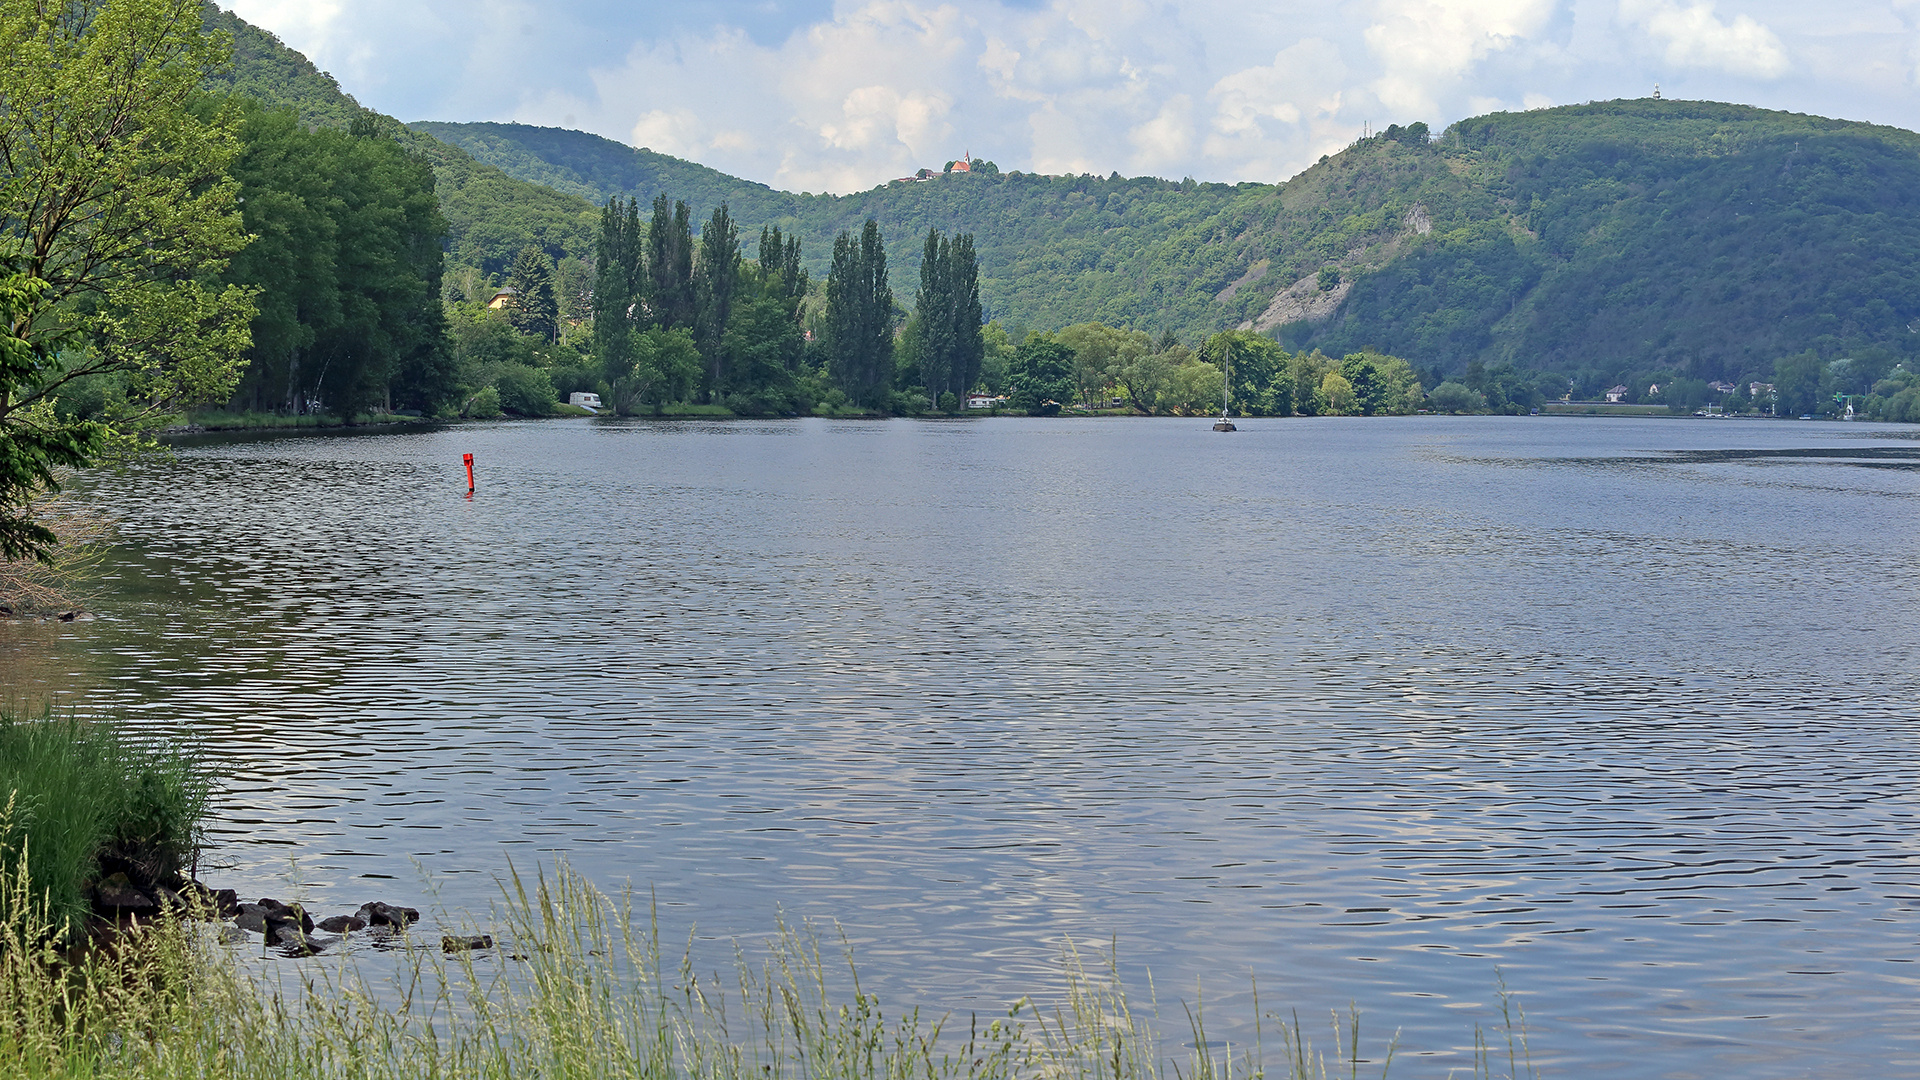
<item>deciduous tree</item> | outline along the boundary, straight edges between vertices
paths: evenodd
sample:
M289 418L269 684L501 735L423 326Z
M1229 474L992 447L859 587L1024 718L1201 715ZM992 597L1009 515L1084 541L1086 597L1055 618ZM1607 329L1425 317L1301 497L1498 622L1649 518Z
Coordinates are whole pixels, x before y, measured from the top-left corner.
M55 486L55 470L93 461L108 436L98 420L61 419L51 407L52 396L78 380L106 376L120 381L126 405L115 419L132 425L187 403L224 398L243 365L255 290L211 281L246 240L228 171L239 150L234 112L200 113L193 108L201 78L227 62L228 42L202 33L200 0L47 0L0 4L0 244L0 557L47 557L54 535L32 517L31 499Z

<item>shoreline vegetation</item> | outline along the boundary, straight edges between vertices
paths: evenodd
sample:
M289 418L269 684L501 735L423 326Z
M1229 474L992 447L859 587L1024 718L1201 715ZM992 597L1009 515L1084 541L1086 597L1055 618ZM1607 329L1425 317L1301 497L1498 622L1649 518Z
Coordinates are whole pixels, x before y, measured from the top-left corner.
M1038 415L1047 418L1149 418L1142 413L1123 407L1093 409L1069 408L1037 415L999 407L958 410L893 413L863 410L856 407L818 408L809 413L736 413L723 406L682 404L634 414L601 413L560 405L560 411L545 415L524 415L502 412L490 416L440 417L384 413L359 414L350 422L337 416L313 414L297 416L269 413L194 413L156 432L167 438L227 432L270 431L339 431L499 420L529 421L594 417L657 420L751 420L817 418L838 419L976 419ZM1700 412L1679 411L1667 406L1585 402L1551 402L1538 407L1538 416L1703 419ZM1711 418L1772 421L1796 418L1758 413L1714 413ZM1517 413L1445 413L1427 408L1390 416L1420 416L1525 415ZM1211 413L1182 413L1160 418L1206 419ZM1300 416L1276 419L1308 419Z
M387 979L372 982L352 954L304 961L295 978L203 922L171 915L123 929L110 940L58 953L38 946L50 926L26 875L9 873L0 884L16 901L0 930L0 1066L13 1076L164 1080L204 1077L383 1080L533 1077L674 1080L1324 1080L1366 1072L1393 1077L1402 1038L1362 1037L1358 1010L1330 1014L1328 1028L1310 1027L1296 1013L1262 1012L1256 989L1254 1046L1209 1039L1203 1002L1136 1005L1110 956L1096 957L1092 971L1069 942L1057 982L1043 997L1021 996L1002 1015L932 1016L919 1009L891 1010L862 988L852 952L842 937L837 960L814 927L779 924L757 966L741 953L731 977L697 975L689 957L667 962L656 924L636 908L630 890L616 901L563 865L528 880L510 868L485 934L459 933L434 948L399 928L374 945L395 960ZM1470 1044L1443 1052L1449 1079L1537 1080L1524 1013L1502 986L1499 1027L1473 1029Z
M115 902L136 892L168 901L193 890L190 873L196 865L213 794L213 780L194 755L152 739L138 739L118 724L57 717L50 708L35 720L0 706L0 870L0 880L14 887L0 888L0 922L15 928L28 918L46 930L48 940L69 944L86 938L113 910L134 905Z
M240 905L191 878L212 804L213 779L199 759L113 723L0 713L0 1067L8 1076L157 1080L188 1077L335 1078L644 1077L653 1080L1321 1080L1364 1067L1389 1075L1401 1040L1361 1040L1358 1011L1332 1016L1331 1039L1319 1046L1296 1014L1262 1013L1255 987L1253 1047L1208 1040L1203 1002L1135 1006L1110 955L1089 969L1070 942L1061 959L1061 977L1042 999L1023 995L1000 1017L932 1017L916 1009L890 1012L864 990L844 936L835 962L814 927L780 923L757 967L742 954L731 979L695 974L690 957L665 963L656 920L636 907L631 888L616 901L562 863L529 879L510 865L485 926L444 917L437 949L412 910L374 903L321 927L346 936L320 939L299 905ZM1523 1012L1501 986L1501 1028L1473 1031L1472 1049L1447 1074L1506 1080L1535 1077ZM355 934L397 963L386 983L370 982L352 951L305 960ZM1168 1020L1191 1041L1167 1045L1157 1033ZM293 979L278 964L303 960Z

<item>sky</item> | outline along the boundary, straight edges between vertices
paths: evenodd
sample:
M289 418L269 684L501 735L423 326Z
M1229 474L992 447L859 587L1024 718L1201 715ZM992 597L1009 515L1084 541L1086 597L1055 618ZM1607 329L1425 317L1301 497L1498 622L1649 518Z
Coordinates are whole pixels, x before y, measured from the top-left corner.
M851 193L970 153L1009 170L1280 182L1372 128L1423 121L1435 129L1481 113L1649 95L1719 100L1920 129L1920 0L1306 0L1147 2L1135 0L1020 0L949 3L903 0L221 0L307 55L365 105L404 120L507 121L582 129L792 191Z

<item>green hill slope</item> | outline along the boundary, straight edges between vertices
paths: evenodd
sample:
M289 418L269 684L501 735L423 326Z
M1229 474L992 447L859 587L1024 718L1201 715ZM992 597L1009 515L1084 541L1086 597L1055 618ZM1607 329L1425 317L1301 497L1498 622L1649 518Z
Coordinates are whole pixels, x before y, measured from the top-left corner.
M835 233L874 216L895 248L896 280L911 280L918 237L928 227L976 233L988 313L1014 323L1046 328L1087 319L1189 335L1234 324L1272 331L1294 345L1342 352L1371 346L1453 373L1474 362L1554 369L1592 383L1629 370L1673 370L1709 380L1767 371L1776 357L1810 348L1827 355L1868 348L1909 356L1920 338L1908 325L1920 317L1920 217L1920 135L1896 129L1714 103L1640 100L1485 116L1462 122L1431 143L1418 128L1365 139L1282 185L1194 185L1151 179L960 174L838 197L793 195L583 133L509 125L418 125L515 175L600 199L665 193L704 209L726 198L744 227L775 223L802 237L817 273Z
M1352 262L1354 285L1331 317L1285 326L1282 337L1332 350L1373 346L1454 372L1475 361L1559 371L1587 382L1635 370L1670 370L1706 380L1767 373L1778 357L1810 349L1830 357L1860 350L1901 357L1915 354L1920 296L1920 135L1900 130L1722 104L1648 99L1463 120L1434 146L1364 146L1292 182L1259 206L1277 209L1274 227L1243 234L1298 270L1329 217L1376 214L1382 226L1360 254L1344 260L1324 242L1317 247L1328 263Z
M1556 371L1586 390L1633 372L1669 371L1704 380L1766 374L1778 357L1811 350L1828 359L1859 353L1878 366L1920 351L1920 134L1895 129L1717 103L1635 100L1476 117L1429 141L1420 125L1360 141L1281 185L1176 183L1160 179L975 172L840 196L792 194L585 133L510 124L419 123L401 137L434 162L444 209L454 228L452 262L499 272L523 244L540 243L555 255L590 256L597 204L612 196L684 198L701 216L724 199L746 234L772 224L802 238L810 270L822 276L834 234L873 216L889 239L897 292L910 295L924 230L975 233L987 315L1037 329L1090 320L1189 337L1236 324L1273 333L1294 347L1386 351L1451 375L1473 364ZM212 15L237 40L235 90L297 109L308 123L342 124L360 108L300 55L231 15Z
M458 148L392 122L396 138L432 163L442 211L450 226L449 269L468 265L489 273L501 273L523 247L536 242L556 254L590 255L599 217L594 206L579 195L520 179L474 158ZM336 81L273 35L209 4L206 10L206 25L230 34L234 43L232 71L210 81L210 89L240 94L274 108L291 108L309 127L343 127L367 111L339 87Z
M888 237L894 280L912 282L926 228L975 233L985 306L990 316L1041 328L1092 319L1197 332L1220 324L1227 312L1214 303L1215 294L1243 272L1208 225L1240 192L1230 185L1191 185L1153 179L957 174L922 183L891 183L863 193L837 197L776 191L699 165L582 132L510 124L418 122L412 126L512 175L604 203L608 197L636 198L644 205L660 194L687 201L699 214L725 201L747 231L771 224L802 237L809 269L822 276L836 234L876 217Z
M807 198L727 175L712 168L579 131L515 124L418 121L407 126L462 150L478 161L498 168L512 176L581 197L601 206L610 196L633 197L645 206L660 194L687 201L693 207L711 207L727 201L735 214L761 222L794 215Z

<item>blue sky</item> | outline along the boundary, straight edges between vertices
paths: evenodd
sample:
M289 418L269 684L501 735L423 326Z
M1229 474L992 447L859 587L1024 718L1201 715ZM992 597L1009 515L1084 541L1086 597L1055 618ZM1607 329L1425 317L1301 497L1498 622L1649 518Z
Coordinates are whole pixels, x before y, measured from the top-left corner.
M1662 92L1920 128L1920 0L1814 3L1773 0L1411 0L1152 3L1118 0L939 3L916 0L706 0L687 4L590 0L222 0L311 57L365 104L405 120L499 120L578 128L680 156L788 190L852 192L971 151L1007 169L1280 181L1373 126L1422 120L1436 127L1480 113Z

